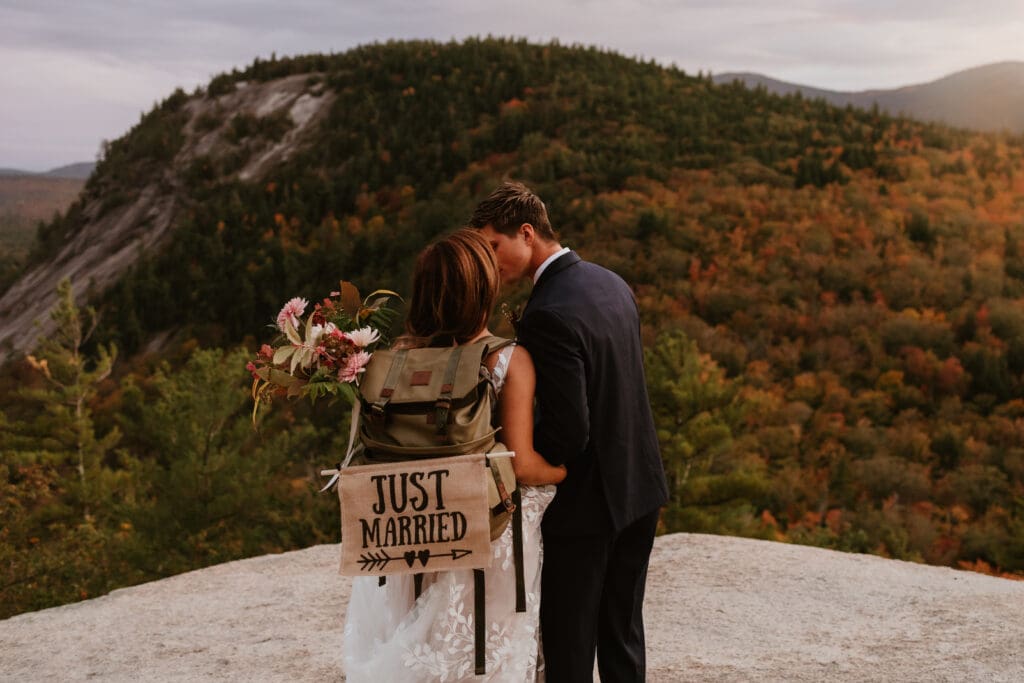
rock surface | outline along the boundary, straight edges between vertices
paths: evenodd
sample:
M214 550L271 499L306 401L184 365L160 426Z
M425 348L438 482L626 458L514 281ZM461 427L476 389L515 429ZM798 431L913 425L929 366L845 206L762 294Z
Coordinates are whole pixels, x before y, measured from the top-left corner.
M56 286L65 276L72 281L79 305L86 301L89 289L101 294L131 268L142 254L155 249L170 237L180 213L190 207L187 189L181 185L181 177L196 160L216 161L235 154L246 160L236 177L243 182L256 182L307 144L317 125L327 116L336 95L309 81L311 74L300 74L260 83L242 83L216 98L194 95L182 106L187 120L182 130L183 143L170 165L151 177L139 177L131 187L114 186L111 191L123 192L128 200L113 209L106 210L107 192L83 201L80 225L74 226L52 258L25 271L0 298L0 362L33 350L40 336L51 333L54 326L48 315L57 299ZM281 114L289 127L276 142L253 134L240 142L232 142L230 132L233 116L246 115L259 119Z
M793 545L705 535L675 534L658 538L652 558L646 603L650 681L1024 681L1024 583L947 569ZM217 680L295 681L342 680L342 631L350 581L337 575L338 546L319 546L300 551L233 562L118 591L94 600L22 615L0 622L0 680L202 681Z

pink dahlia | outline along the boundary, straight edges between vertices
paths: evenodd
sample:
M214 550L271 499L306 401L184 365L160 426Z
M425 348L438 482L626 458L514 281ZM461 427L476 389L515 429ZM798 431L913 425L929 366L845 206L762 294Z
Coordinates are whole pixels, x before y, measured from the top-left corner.
M351 383L355 381L359 374L365 370L365 367L371 356L369 352L361 351L348 356L345 366L340 369L338 375L338 381L342 382Z
M293 327L297 329L300 325L299 318L304 312L308 302L306 299L295 297L288 301L278 314L277 319L277 325L282 332L285 331L285 325L286 321L290 320Z

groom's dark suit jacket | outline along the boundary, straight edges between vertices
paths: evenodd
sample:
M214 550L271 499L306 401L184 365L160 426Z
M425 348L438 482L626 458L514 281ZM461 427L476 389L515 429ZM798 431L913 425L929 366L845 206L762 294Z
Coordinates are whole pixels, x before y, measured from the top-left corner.
M533 357L537 374L537 405L534 441L536 450L552 464L566 464L569 472L543 519L545 534L580 534L616 532L668 502L668 493L645 382L637 303L628 285L613 272L583 260L574 252L568 252L547 266L535 286L518 326L518 338Z

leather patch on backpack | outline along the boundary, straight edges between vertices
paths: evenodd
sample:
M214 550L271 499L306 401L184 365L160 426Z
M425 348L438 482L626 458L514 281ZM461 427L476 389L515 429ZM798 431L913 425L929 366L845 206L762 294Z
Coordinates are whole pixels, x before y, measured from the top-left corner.
M410 386L429 386L432 373L430 370L414 371L410 379Z

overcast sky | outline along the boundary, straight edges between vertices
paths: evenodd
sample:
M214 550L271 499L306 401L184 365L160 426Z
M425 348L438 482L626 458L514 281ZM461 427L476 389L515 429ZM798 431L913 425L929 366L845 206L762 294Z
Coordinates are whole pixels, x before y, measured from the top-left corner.
M753 71L795 83L836 90L887 88L930 81L963 69L999 61L1024 61L1024 0L505 0L499 3L465 0L0 0L0 166L40 171L71 162L94 160L101 140L120 137L140 116L179 85L189 91L221 72L248 65L256 57L339 51L369 42L411 38L446 40L487 34L597 45L623 53L675 64L688 72Z

